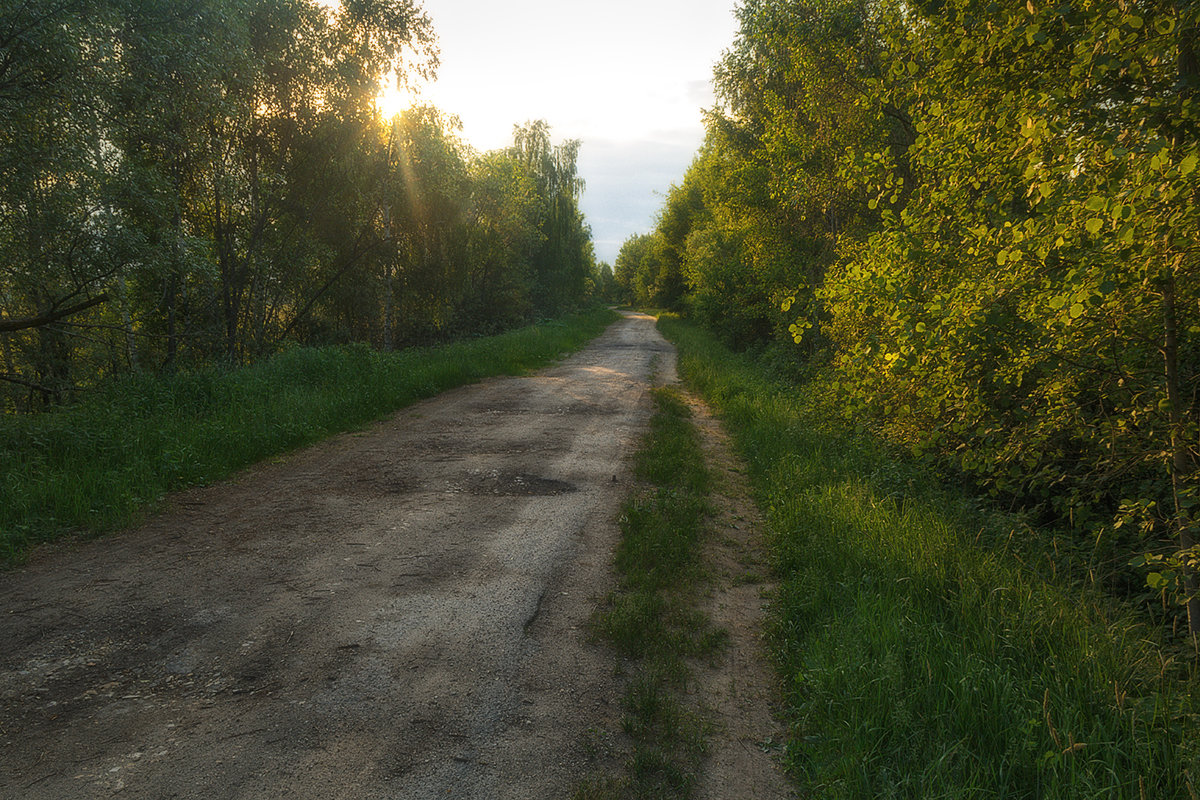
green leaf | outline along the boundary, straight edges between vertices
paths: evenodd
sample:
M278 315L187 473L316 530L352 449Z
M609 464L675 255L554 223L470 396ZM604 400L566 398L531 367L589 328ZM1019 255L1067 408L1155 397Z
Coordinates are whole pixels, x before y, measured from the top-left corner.
M1069 310L1069 314L1072 319L1076 319L1082 316L1085 312L1085 308L1082 303L1074 303Z
M1103 220L1099 218L1093 218L1088 220L1085 226L1089 234L1096 235L1100 230L1103 225Z
M1180 164L1180 171L1181 175L1188 175L1196 169L1198 162L1200 162L1200 157L1193 153L1182 160Z

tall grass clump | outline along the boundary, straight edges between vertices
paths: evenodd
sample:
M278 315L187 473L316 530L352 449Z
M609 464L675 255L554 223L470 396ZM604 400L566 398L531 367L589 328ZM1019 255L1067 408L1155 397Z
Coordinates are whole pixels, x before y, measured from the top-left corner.
M941 486L924 471L865 437L827 425L808 398L821 391L819 376L807 385L783 385L697 328L665 318L659 326L680 348L680 373L720 414L748 464L756 496L767 516L773 561L780 582L771 635L791 718L788 765L806 796L829 798L1195 798L1200 788L1194 660L1166 649L1135 615L1076 579L1036 567L1038 547L1050 550L1052 538L963 494Z
M647 487L626 502L620 520L622 536L615 556L619 583L592 620L595 628L630 663L630 677L624 700L623 728L634 744L625 778L602 789L591 786L576 793L577 800L604 798L689 798L698 777L708 727L700 713L684 701L690 677L687 659L712 653L724 638L693 606L693 589L701 571L700 559L708 507L709 473L688 406L674 389L655 389L656 412L636 461L636 475Z
M126 525L172 490L218 480L249 464L361 425L415 401L491 375L521 373L581 347L617 318L611 310L600 309L490 337L392 353L376 352L363 345L290 349L255 365L233 369L210 368L171 376L134 375L114 382L78 404L34 416L0 416L0 564L18 562L32 546L69 532L99 533Z

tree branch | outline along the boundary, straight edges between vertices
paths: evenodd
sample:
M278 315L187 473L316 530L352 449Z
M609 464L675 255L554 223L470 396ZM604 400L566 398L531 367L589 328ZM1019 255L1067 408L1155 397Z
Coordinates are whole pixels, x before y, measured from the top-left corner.
M0 319L0 333L16 331L44 326L108 301L108 294L102 294L83 302L61 310L53 310L37 316L22 319L10 320Z
M307 314L321 297L331 288L360 260L385 243L381 240L368 245L350 257L334 273L291 319L278 336L278 340L282 341ZM367 229L360 233L359 241L366 237Z
M29 381L4 374L0 374L0 381L11 383L32 389L46 395L50 395L54 391L47 387Z

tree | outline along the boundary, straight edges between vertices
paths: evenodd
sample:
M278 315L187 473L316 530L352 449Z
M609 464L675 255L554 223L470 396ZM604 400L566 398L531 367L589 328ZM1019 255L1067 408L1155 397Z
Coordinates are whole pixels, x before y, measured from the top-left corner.
M438 63L430 21L411 0L344 0L334 11L312 0L198 0L182 5L161 0L14 0L0 7L0 378L6 411L67 400L72 390L129 369L179 369L217 359L236 363L270 354L288 340L312 343L367 341L386 348L474 331L498 329L575 306L593 289L595 268L589 229L579 210L578 141L554 145L544 121L517 128L513 147L496 154L473 155L456 137L457 121L432 108L415 109L387 121L373 104L384 76L403 82L412 71L429 76Z
M1189 76L1179 74L1195 10L1170 3L1006 7L961 1L915 19L906 5L881 6L880 23L889 62L877 94L911 116L917 136L899 164L895 151L862 154L854 170L882 211L879 230L848 252L822 293L833 315L828 331L841 348L843 373L879 415L901 414L910 430L936 431L932 449L999 495L1034 504L1117 554L1174 536L1185 553L1194 539L1196 388L1196 235L1196 121ZM1151 576L1160 586L1171 582L1165 571ZM1200 608L1191 603L1192 626L1200 622Z
M534 183L541 203L541 245L532 258L532 299L537 313L548 315L559 313L580 300L586 291L588 279L594 270L594 254L591 243L591 234L577 204L585 182L578 176L577 157L581 143L577 140L569 140L558 146L551 144L549 125L543 119L514 127L514 143L510 151L513 158L522 165Z
M847 417L907 445L1000 497L1075 531L1117 589L1135 590L1124 567L1130 554L1151 548L1151 588L1180 590L1194 630L1200 621L1195 581L1200 410L1200 296L1196 79L1197 4L1164 0L1046 4L961 0L866 3L853 0L748 0L739 8L740 35L715 72L722 105L710 115L706 145L666 203L657 232L660 257L683 272L688 308L736 344L792 338L811 356L831 347L834 392ZM639 241L616 264L617 281L647 299L654 286ZM791 316L781 327L772 305Z
M485 330L498 330L526 321L533 316L531 263L545 240L540 225L541 203L533 175L509 153L498 151L479 156L471 163L471 219L468 264L467 290L461 314L466 325Z
M53 3L11 2L0 8L0 300L4 308L4 381L34 390L42 402L62 401L74 382L73 332L68 324L101 313L108 281L122 270L132 244L114 224L109 198L116 168L104 135L104 118L113 54L110 32L114 11L106 2L64 2Z
M626 302L643 306L653 305L655 296L655 280L660 269L654 253L655 241L653 234L636 234L627 238L622 245L614 264L614 280L621 289Z

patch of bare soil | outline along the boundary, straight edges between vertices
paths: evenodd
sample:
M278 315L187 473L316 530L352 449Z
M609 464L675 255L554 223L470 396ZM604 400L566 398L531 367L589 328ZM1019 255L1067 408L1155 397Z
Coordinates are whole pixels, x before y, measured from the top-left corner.
M777 762L786 732L776 713L781 706L778 680L767 656L764 640L765 604L773 590L761 532L764 528L741 464L719 423L700 400L688 397L714 486L710 501L714 507L712 530L704 555L711 582L699 606L714 626L728 631L728 646L714 663L696 665L696 684L700 702L712 716L718 730L708 742L708 750L695 796L699 800L727 800L731 798L778 799L796 797Z
M545 798L569 796L580 776L604 769L593 732L618 728L620 690L609 654L588 642L584 626L598 598L610 589L616 510L631 483L626 455L644 430L656 365L672 354L648 316L630 315L581 353L534 376L489 380L416 405L383 422L248 471L230 482L181 494L143 526L118 536L43 553L24 568L0 574L0 798L60 800L119 796L137 798ZM750 699L741 681L717 689L739 702ZM768 797L731 786L710 796Z

